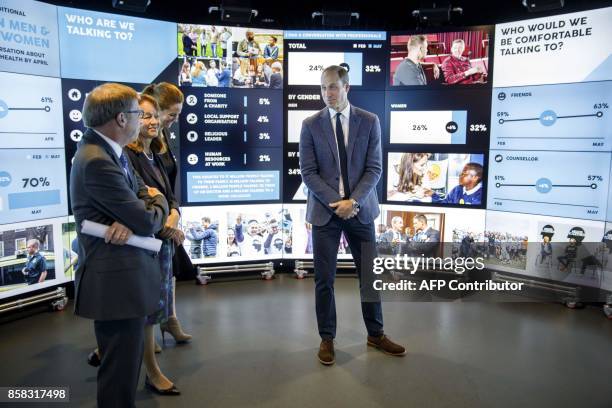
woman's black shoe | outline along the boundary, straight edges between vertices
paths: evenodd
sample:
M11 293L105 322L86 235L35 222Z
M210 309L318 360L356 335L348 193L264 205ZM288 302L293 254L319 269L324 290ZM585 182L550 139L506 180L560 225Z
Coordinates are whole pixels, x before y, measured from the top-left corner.
M101 361L98 355L94 349L88 356L87 361L90 366L95 367L99 367L101 363Z
M174 384L169 388L167 389L159 389L154 385L151 383L148 377L146 377L145 380L145 387L157 394L159 395L166 396L176 396L180 395L180 392Z

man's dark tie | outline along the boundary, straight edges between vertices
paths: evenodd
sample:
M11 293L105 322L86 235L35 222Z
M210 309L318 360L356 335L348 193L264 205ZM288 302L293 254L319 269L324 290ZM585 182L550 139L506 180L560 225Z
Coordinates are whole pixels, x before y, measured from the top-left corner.
M341 114L339 111L336 115L336 136L338 147L341 175L343 183L344 196L343 199L347 199L350 195L348 176L347 159L346 148L344 140L344 135L341 120Z
M129 168L128 160L124 152L122 152L119 158L122 167L126 177L131 186L132 185L132 181Z

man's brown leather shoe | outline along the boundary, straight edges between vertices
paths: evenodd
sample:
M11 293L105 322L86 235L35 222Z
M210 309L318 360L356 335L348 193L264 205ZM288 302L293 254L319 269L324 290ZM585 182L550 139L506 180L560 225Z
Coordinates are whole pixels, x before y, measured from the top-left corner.
M333 339L324 339L321 341L320 348L318 354L318 358L321 363L325 365L333 365L335 362L335 355L334 348Z
M391 341L385 334L380 337L367 336L367 345L379 349L385 353L390 355L397 356L402 356L406 354L406 349L402 346Z

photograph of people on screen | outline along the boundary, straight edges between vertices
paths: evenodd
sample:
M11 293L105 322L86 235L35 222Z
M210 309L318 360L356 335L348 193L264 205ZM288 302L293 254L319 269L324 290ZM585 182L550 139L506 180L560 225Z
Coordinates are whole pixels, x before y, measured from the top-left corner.
M482 205L483 167L484 154L462 154L424 153L388 153L387 200L401 202L418 202L442 204L472 205L477 206Z
M283 40L281 31L241 28L234 28L234 36L232 40L236 46L232 56L231 66L232 70L232 86L243 88L259 88L282 89L283 83Z
M484 237L487 244L487 264L496 265L502 265L514 268L525 269L526 265L526 259L528 239L527 235L519 235L508 232L500 231L490 230L485 232Z
M554 268L557 260L556 268L561 272L568 274L574 274L576 278L586 278L598 282L600 272L602 271L604 261L602 255L607 248L595 241L589 241L587 237L587 232L584 227L574 225L568 229L568 226L557 226L556 230L562 233L566 241L562 243L553 242L550 249L550 253L545 252L547 248L541 246L540 255L541 264L535 266L545 265Z
M306 204L286 204L282 206L285 218L289 217L291 223L283 222L283 231L285 242L285 255L292 255L292 258L301 258L312 259L313 252L312 229L312 224L305 221L306 211ZM339 259L351 259L351 254L350 249L348 245L348 241L342 233L338 245L338 251ZM287 252L287 244L289 244L291 252Z
M55 279L55 261L53 235L53 225L48 225L0 231L0 292L8 291L18 288L38 284Z
M200 25L178 24L178 55L183 56L217 58L222 58L227 57L228 42L232 36L232 27L221 27L205 25Z
M401 255L406 254L410 256L430 256L432 257L441 255L442 241L441 237L444 235L444 214L436 213L425 213L406 211L394 211L388 210L380 220L385 222L378 224L376 232L377 251L382 255Z
M78 265L78 243L75 222L62 223L62 240L63 246L64 268L64 275L67 280L71 280L73 277Z
M225 60L208 58L185 58L179 61L180 71L178 79L179 86L208 87L230 87L231 81L231 72L230 68Z
M460 228L456 228L452 230L452 240L451 255L454 259L458 257L463 258L472 257L470 258L480 257L484 257L486 249L484 237L484 232L474 231L470 229Z
M184 246L189 255L192 260L211 258L216 258L218 254L219 239L218 228L219 224L218 220L213 220L208 216L202 216L200 220L186 220L184 230L186 240Z
M477 31L469 31L391 36L390 76L391 86L414 86L437 85L473 84L483 84L487 82L488 72L489 32L482 30Z
M283 40L282 31L233 27L222 27L203 25L178 24L179 86L258 88L282 89L283 80L282 47Z
M291 216L289 212L285 210L281 210L276 213L268 212L256 214L240 213L228 213L227 247L227 257L234 257L239 256L248 257L270 255L292 254L292 232L293 224Z

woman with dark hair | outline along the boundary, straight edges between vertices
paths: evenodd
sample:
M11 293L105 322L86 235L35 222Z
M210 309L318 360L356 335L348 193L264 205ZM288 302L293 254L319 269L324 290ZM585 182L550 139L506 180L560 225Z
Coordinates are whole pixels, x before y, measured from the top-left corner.
M227 232L227 255L228 257L237 256L241 256L241 249L235 237L235 232L233 228L229 228Z
M125 150L134 169L141 177L146 185L157 188L167 199L170 209L170 214L165 226L155 237L164 240L159 255L162 274L159 307L156 313L147 316L145 328L145 342L143 360L147 375L145 384L148 388L161 395L178 395L179 391L169 379L162 374L155 357L154 325L166 323L172 314L173 287L172 282L172 255L174 251L174 245L181 245L184 240L184 233L177 227L180 216L178 202L175 198L162 162L157 154L163 146L160 141L159 128L160 124L158 112L159 108L155 98L144 94L139 97L139 107L143 111L138 138L127 146Z
M171 189L176 198L177 162L169 144L170 134L170 127L177 122L184 103L184 95L178 87L170 83L163 82L148 85L141 93L154 97L159 106L160 135L158 139L159 143L159 149L157 155L168 178ZM177 273L193 274L193 266L182 245L178 245L173 258L173 273L175 277L172 281L173 306L171 315L166 323L160 325L162 335L166 332L170 333L178 344L186 343L193 339L191 335L184 332L176 315L175 286Z
M389 199L397 200L398 197L406 197L410 200L415 199L422 199L426 196L431 196L432 192L423 185L423 181L427 168L427 163L432 154L429 153L403 153L399 164L394 167L398 175L398 179L397 184L393 185L393 188L389 190L387 195Z

